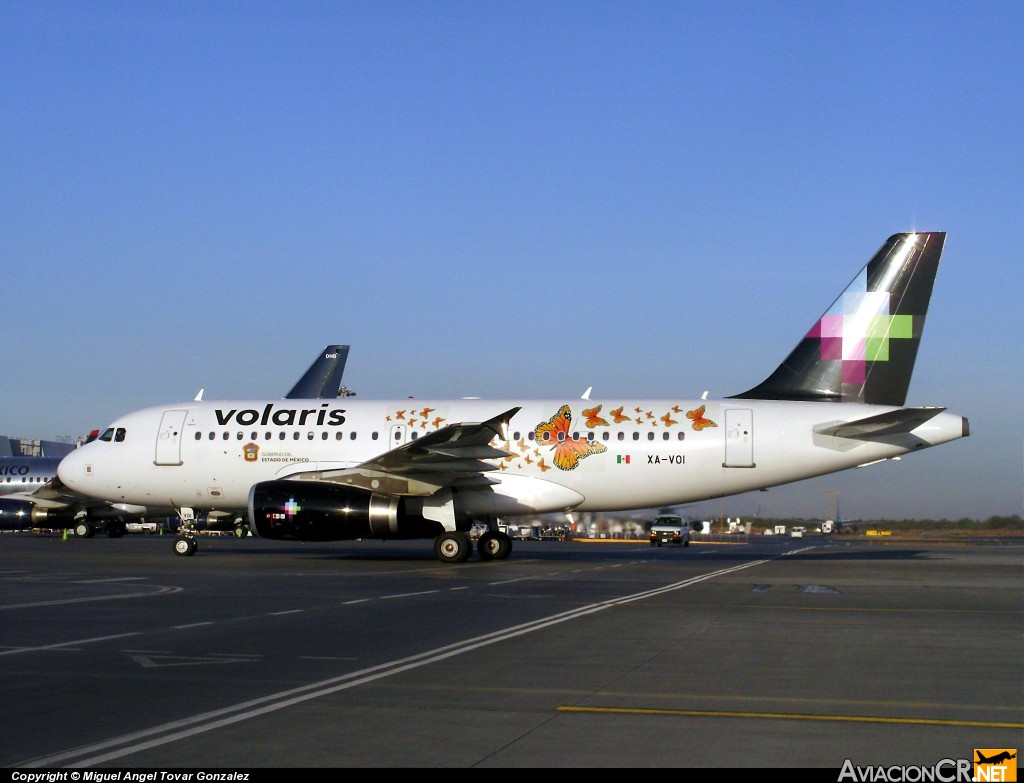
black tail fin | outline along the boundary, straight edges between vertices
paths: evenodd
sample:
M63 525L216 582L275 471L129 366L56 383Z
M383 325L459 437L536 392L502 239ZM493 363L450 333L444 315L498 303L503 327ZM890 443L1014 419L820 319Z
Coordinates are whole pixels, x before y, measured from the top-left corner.
M349 345L328 345L285 397L288 399L302 399L333 398L339 395L341 383L349 349Z
M904 406L946 233L942 232L899 233L890 237L781 365L765 381L734 398L845 402Z

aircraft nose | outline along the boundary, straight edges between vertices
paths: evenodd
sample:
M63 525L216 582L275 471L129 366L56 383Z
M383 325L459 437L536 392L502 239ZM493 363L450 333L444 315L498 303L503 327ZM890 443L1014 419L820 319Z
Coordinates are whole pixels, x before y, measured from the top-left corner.
M66 486L73 489L77 489L84 474L85 468L85 460L82 460L81 449L78 449L65 456L58 465L57 471L57 475L60 481Z

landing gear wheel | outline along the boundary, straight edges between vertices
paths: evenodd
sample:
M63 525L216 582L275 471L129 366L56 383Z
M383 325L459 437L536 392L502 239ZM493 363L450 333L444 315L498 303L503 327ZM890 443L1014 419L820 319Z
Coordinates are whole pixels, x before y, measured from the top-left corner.
M512 547L512 540L508 535L499 531L489 531L481 535L477 543L477 548L482 560L499 560L506 559L510 554Z
M174 544L175 553L181 556L190 556L194 554L197 548L197 544L194 539L183 537L176 537Z
M83 538L92 538L95 534L95 529L89 522L78 522L74 528L74 533L76 537Z
M462 563L468 559L472 551L472 543L467 535L458 531L441 533L435 540L435 553L439 560L446 563Z

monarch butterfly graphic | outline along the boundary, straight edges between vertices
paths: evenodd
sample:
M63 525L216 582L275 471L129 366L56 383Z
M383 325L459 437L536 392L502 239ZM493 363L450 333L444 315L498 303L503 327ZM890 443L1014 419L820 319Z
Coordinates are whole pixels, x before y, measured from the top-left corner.
M610 413L614 419L614 423L616 424L620 423L629 419L629 416L624 415L623 412L624 406L621 406L616 409L611 410Z
M440 417L436 417L432 423L435 428L435 429L439 428L441 423L447 419Z
M432 413L435 409L425 407L419 414L424 419L428 418L430 413Z
M584 439L580 440L573 439L569 431L572 423L571 411L568 405L564 405L548 421L538 425L535 430L535 439L541 447L551 445L554 451L553 460L555 466L566 471L575 469L582 458L607 451L606 447L602 444Z
M540 467L542 472L544 472L550 469L550 466L546 465L544 459L542 459L538 462L538 466Z
M585 423L588 428L592 428L600 426L608 426L608 421L598 415L600 412L603 405L598 405L597 407L583 410L583 415L586 419Z
M664 423L666 427L670 427L678 423L678 421L670 418L670 413L667 413L659 419Z
M696 431L700 431L707 427L717 427L717 424L713 421L704 417L705 407L707 407L703 405L696 409L686 413L687 418L692 421L692 428Z

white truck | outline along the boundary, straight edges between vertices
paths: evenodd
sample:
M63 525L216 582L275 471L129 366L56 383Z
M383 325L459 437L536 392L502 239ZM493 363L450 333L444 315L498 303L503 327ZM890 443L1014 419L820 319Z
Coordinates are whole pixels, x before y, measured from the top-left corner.
M678 515L659 515L651 526L649 535L650 545L659 547L665 544L672 544L687 547L691 543L691 531L701 532L703 522L691 522Z

